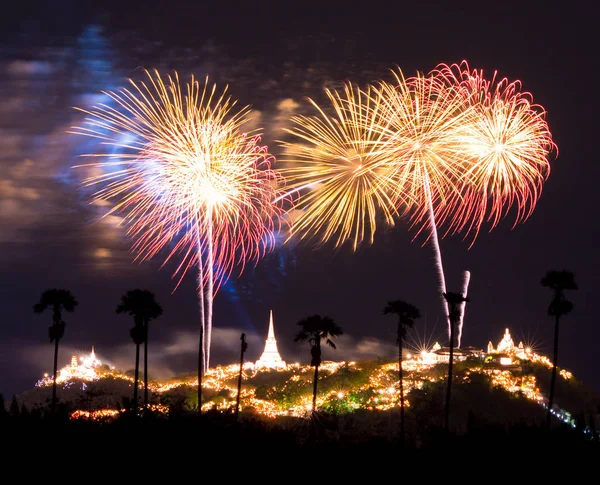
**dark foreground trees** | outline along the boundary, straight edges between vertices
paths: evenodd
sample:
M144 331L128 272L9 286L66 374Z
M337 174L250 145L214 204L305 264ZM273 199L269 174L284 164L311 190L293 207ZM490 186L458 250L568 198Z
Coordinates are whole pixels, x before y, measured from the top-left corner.
M148 359L148 331L149 321L157 318L162 315L162 308L156 301L154 294L148 290L135 289L126 292L122 297L121 301L116 309L116 314L127 313L134 317L134 326L130 331L130 335L136 346L136 350L134 382L133 408L134 412L137 408L139 376L139 355L140 345L144 343L144 409L147 409L148 403L148 371L147 367Z
M65 332L65 323L62 318L62 311L73 312L79 303L68 289L50 289L43 292L38 303L33 306L34 313L41 313L50 307L52 310L52 324L49 328L49 334L50 342L55 344L53 366L53 379L51 409L54 414L56 410L56 390L57 366L59 343Z
M552 316L555 320L553 366L549 396L547 418L547 427L551 426L552 407L554 402L558 355L559 327L560 318L571 312L573 308L573 303L566 299L564 292L567 290L577 290L574 275L572 272L564 270L559 271L551 270L542 278L541 283L542 287L547 287L553 290L553 296L550 304L548 308L548 315Z
M444 428L447 432L449 429L449 421L451 398L452 376L453 366L455 331L461 316L461 307L463 302L469 302L468 298L459 293L448 292L442 294L449 307L450 332L449 347L449 355L448 376L446 390L446 396L444 418Z
M406 337L407 328L412 328L416 319L421 316L418 308L411 304L401 300L396 300L388 302L383 311L384 314L393 314L397 316L397 333L399 377L400 407L401 418L400 427L401 442L403 443L405 438L405 407L403 387L403 371L402 367L403 355L403 343Z
M315 367L314 375L312 405L312 412L314 413L316 409L316 401L318 381L319 368L321 364L321 341L325 339L325 343L335 349L336 347L331 338L339 336L343 334L342 328L337 325L332 318L326 316L314 315L297 322L301 328L294 340L295 342L304 341L308 341L311 348L311 366Z

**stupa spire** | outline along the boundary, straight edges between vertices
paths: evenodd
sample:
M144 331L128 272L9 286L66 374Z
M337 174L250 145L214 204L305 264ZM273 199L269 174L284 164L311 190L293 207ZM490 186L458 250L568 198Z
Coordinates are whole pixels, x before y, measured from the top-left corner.
M263 367L272 368L286 368L286 363L282 360L277 348L277 344L274 332L273 312L270 310L269 328L264 350L259 360L255 362L255 367L259 368Z
M273 319L273 313L271 309L270 311L270 315L269 326L268 335L267 339L271 339L275 340L274 330Z

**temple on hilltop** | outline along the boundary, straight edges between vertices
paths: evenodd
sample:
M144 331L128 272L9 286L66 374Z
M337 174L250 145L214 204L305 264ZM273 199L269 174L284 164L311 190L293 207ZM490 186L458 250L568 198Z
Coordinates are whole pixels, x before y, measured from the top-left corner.
M98 380L99 376L98 372L102 366L102 362L96 357L94 346L92 346L90 354L83 356L72 355L70 362L70 364L58 370L57 377L57 383L61 383L69 381L72 379L80 379L86 381ZM38 387L52 384L53 378L47 373L45 373L43 378L37 382L36 386Z
M418 362L427 365L431 365L441 363L448 363L450 359L450 347L443 347L436 341L430 351L424 350L416 357ZM483 351L474 347L466 347L462 348L453 348L453 361L463 361L470 357L482 359L484 354Z
M491 341L488 343L487 350L487 354L501 354L500 363L504 365L511 365L513 358L524 359L530 359L532 352L530 348L524 348L523 342L519 342L518 346L515 345L508 328L505 328L505 334L495 349Z
M279 354L274 333L273 314L271 309L270 316L268 334L265 344L264 350L260 358L255 363L255 368L264 368L281 369L286 367L286 362L282 360Z

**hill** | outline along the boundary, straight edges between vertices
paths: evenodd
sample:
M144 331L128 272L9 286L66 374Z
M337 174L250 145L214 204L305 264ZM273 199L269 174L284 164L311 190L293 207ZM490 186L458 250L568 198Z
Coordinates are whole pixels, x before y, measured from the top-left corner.
M461 434L475 422L488 425L511 426L521 423L537 426L543 422L550 377L548 358L539 355L536 359L517 359L510 365L502 365L496 360L478 357L470 357L455 364L451 421L452 429ZM396 362L361 361L356 362L324 362L320 369L317 407L323 415L336 416L343 421L351 422L355 432L376 435L389 433L390 422L396 420L399 397ZM287 365L284 369L257 368L251 363L246 363L243 370L243 382L240 400L242 417L258 417L283 422L309 417L312 394L313 367L296 364ZM73 418L108 420L121 414L129 407L133 384L132 375L98 364L92 374L77 367L64 368L59 375L58 398ZM403 362L405 376L404 387L407 409L407 428L414 437L442 424L447 363L424 363L415 359ZM587 429L589 433L598 432L600 396L586 387L567 371L561 370L557 379L556 416L572 428ZM180 375L166 381L149 381L152 410L162 414L190 412L197 408L197 380L195 375ZM203 378L202 411L231 413L235 406L239 364L211 368ZM51 380L45 376L35 388L17 396L18 405L28 410L42 412L48 405L51 393Z

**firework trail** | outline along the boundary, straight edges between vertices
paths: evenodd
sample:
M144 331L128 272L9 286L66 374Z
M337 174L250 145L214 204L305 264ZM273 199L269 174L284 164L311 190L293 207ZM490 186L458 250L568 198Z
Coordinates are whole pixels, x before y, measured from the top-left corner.
M427 76L419 75L406 79L400 70L394 73L395 83L380 82L375 90L388 108L382 132L388 131L385 141L395 154L394 160L408 200L414 203L410 209L412 224L418 227L415 238L425 227L429 228L427 239L432 238L440 287L445 292L445 278L438 238L438 225L447 225L444 234L463 232L465 237L472 235L471 247L483 224L489 222L491 231L512 208L516 208L516 224L527 219L533 211L549 172L548 154L555 148L542 107L533 104L531 94L520 92L520 83L497 79L486 80L481 71L472 70L465 63L449 65L441 64ZM445 314L449 324L447 303L442 298Z
M460 348L461 342L464 317L466 305L466 301L462 301L459 307L460 314L460 318L458 328L457 348ZM470 271L463 271L463 278L461 290L461 294L464 298L468 298L468 289L470 281Z
M349 240L354 251L364 241L373 242L378 219L389 225L394 225L394 216L397 212L398 201L406 202L406 196L399 190L400 184L395 170L390 163L390 151L382 149L384 132L373 129L374 124L381 121L381 111L383 107L370 90L364 91L347 83L343 91L325 90L330 105L322 107L312 100L308 99L317 114L310 116L297 115L292 118L293 128L285 130L293 137L293 141L281 142L286 154L280 161L284 164L280 170L286 182L286 194L300 195L296 205L296 213L289 237L296 236L300 239L316 238L318 246L332 240L336 248Z
M405 78L401 70L393 71L394 83L380 81L375 89L383 107L383 123L375 128L385 135L385 149L389 151L405 198L411 203L406 209L410 212L411 225L417 228L415 239L425 228L429 229L424 245L430 238L434 251L440 289L440 296L449 333L450 325L448 304L441 295L447 291L436 222L442 222L447 215L440 210L448 200L459 197L456 181L460 176L460 165L454 155L453 134L459 125L464 122L470 114L464 109L465 101L463 93L458 86L448 83L441 83L439 77L418 75L411 78Z
M257 261L273 246L275 230L280 226L282 206L274 203L278 176L271 168L272 159L265 146L261 146L259 132L243 133L242 127L250 117L249 107L234 110L236 102L226 95L227 88L218 94L215 84L209 85L208 77L202 85L193 76L182 90L178 75L162 77L158 71L146 71L147 81L136 83L130 79L130 87L116 92L104 92L111 104L100 104L89 109L78 109L87 115L81 127L74 127L70 133L96 138L107 151L82 155L97 160L77 167L86 167L91 174L83 180L84 185L97 187L94 198L112 202L109 214L122 213L137 261L149 260L163 250L167 252L162 266L172 259L180 258L172 277L177 278L176 289L188 271L197 267L202 328L204 333L203 361L205 369L209 368L213 297L236 266L241 273L248 262Z
M433 206L431 199L431 195L428 177L425 180L424 188L427 196L429 215L431 240L436 262L436 266L440 287L440 294L443 295L447 292L445 281L445 276L438 236ZM448 334L449 336L451 331L450 326L451 324L449 316L449 308L448 303L442 295L442 302L445 312Z

